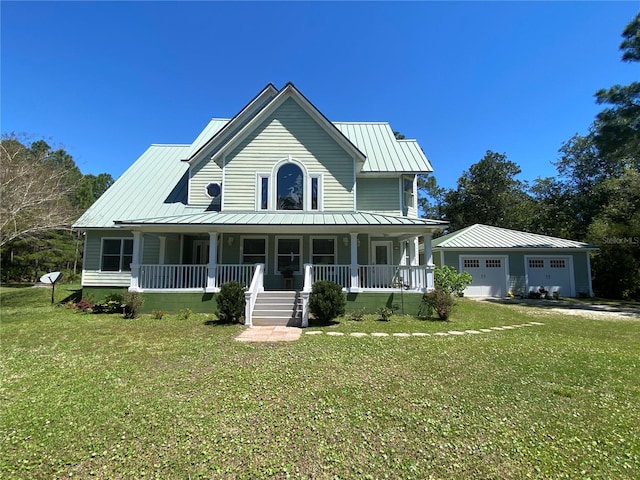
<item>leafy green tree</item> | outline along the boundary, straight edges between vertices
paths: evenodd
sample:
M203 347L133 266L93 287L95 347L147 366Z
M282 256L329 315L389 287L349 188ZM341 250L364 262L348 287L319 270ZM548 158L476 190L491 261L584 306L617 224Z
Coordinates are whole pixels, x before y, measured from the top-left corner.
M533 206L531 199L526 191L528 185L516 178L521 172L520 167L515 163L507 159L506 155L491 151L487 151L484 157L478 162L472 165L458 180L456 189L447 191L444 195L444 204L442 208L446 218L450 221L452 230L456 230L477 223L500 226L508 228L527 228L529 216Z
M600 253L595 256L593 264L594 276L594 290L598 295L610 298L640 298L640 171L628 168L622 175L606 180L599 188L609 199L589 227L588 240L600 246Z

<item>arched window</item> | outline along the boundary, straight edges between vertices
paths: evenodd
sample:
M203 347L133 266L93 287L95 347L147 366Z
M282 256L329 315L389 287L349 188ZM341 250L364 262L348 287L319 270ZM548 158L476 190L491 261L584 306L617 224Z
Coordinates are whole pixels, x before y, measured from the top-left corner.
M277 209L282 210L304 210L304 174L301 168L297 165L293 163L286 163L279 168L277 175Z

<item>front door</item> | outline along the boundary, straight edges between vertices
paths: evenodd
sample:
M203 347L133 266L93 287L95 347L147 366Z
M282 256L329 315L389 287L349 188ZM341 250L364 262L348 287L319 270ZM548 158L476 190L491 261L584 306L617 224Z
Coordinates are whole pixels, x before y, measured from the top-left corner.
M394 273L394 269L392 265L392 241L372 241L371 245L372 249L373 278L368 281L373 283L370 286L374 288L387 288L392 286Z
M209 240L195 240L193 243L193 253L192 260L193 264L208 264L209 260Z

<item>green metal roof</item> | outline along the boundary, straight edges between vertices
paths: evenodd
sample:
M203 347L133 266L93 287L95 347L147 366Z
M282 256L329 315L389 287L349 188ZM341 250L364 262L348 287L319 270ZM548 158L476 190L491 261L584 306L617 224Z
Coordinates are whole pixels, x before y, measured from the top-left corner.
M360 172L365 173L427 173L433 171L432 167L416 140L397 140L389 124L385 122L334 122L334 125L366 155L366 160Z
M433 240L433 249L552 249L556 248L563 249L579 249L588 250L598 248L586 243L554 237L480 224L475 224L458 231L448 234Z
M152 218L145 218L115 221L117 224L130 226L143 225L200 225L223 226L328 226L406 227L443 227L447 222L428 219L395 216L366 212L292 212L288 211L268 212L251 212L203 212Z
M187 205L188 173L189 164L180 161L189 147L188 145L152 145L142 155L74 224L74 228L114 228L114 220L126 218L134 218L153 217L184 214L190 209Z
M181 160L203 157L222 148L218 143L225 145L229 138L233 138L251 126L252 118L262 114L268 108L275 108L276 101L288 95L294 97L343 143L353 150L359 162L366 156L360 172L368 174L431 172L432 168L415 140L396 140L388 123L330 123L293 85L289 84L275 96L275 87L269 85L232 120L213 118L191 145L151 145L141 156L74 224L74 228L114 228L116 220L122 225L134 218L138 222L152 218L156 224L165 222L209 224L215 216L216 222L241 223L247 219L248 213L228 212L221 213L203 212L203 208L189 207L188 202L189 163ZM381 225L432 226L444 223L363 212L323 213L279 213L255 213L263 224L272 225L284 222L289 225ZM234 128L225 128L233 122L237 124Z

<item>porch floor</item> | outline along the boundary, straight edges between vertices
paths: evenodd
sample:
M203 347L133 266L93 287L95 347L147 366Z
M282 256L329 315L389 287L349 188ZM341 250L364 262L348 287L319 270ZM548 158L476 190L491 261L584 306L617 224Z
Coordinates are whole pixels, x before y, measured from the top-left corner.
M244 330L240 335L235 338L236 341L247 342L267 342L290 341L294 341L299 339L302 332L302 328L283 326L252 326Z

